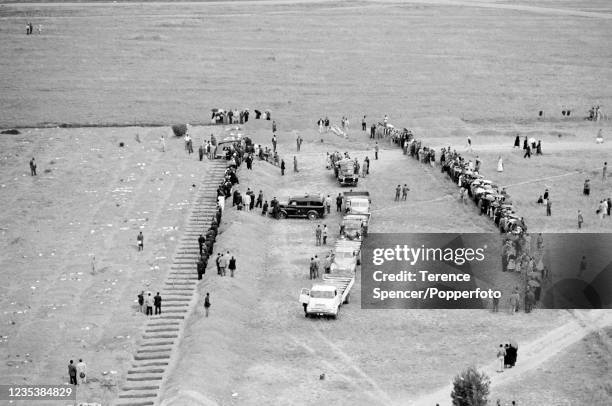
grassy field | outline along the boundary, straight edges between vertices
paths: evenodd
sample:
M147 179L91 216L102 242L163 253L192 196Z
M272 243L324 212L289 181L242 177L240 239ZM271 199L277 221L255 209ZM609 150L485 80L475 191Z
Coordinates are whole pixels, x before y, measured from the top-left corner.
M12 382L65 382L67 359L85 357L91 369L92 383L79 391L80 401L107 401L114 395L97 382L105 371L125 372L144 317L135 311L134 300L141 289L155 289L164 278L193 193L192 183L209 167L184 154L181 142L170 137L166 154L159 150L158 137L170 134L169 123L207 123L211 107L271 109L279 127L279 149L291 161L297 132L307 141L299 155L301 172L281 178L277 168L258 162L253 172L241 171L241 188L263 189L267 198L314 190L337 195L339 189L324 166L325 151L345 150L360 158L373 157L373 144L356 128L365 113L370 123L388 114L393 124L408 127L434 148L450 145L462 152L468 135L474 140L474 151L465 155L483 159L483 173L508 189L531 231L574 232L577 208L585 213L585 232L610 232L612 222L596 220L594 212L598 199L612 195L612 183L599 181L601 165L612 156L612 143L593 144L598 129L610 134L609 120L597 124L581 120L591 104L612 105L609 3L604 1L489 1L467 8L468 1L425 0L404 3L359 1L286 2L118 3L0 5L0 107L0 127L24 127L20 136L0 135L0 250L2 325L0 375ZM542 311L514 316L468 311L361 311L357 296L335 322L304 320L296 297L301 287L307 287L307 260L314 252L312 223L295 220L280 224L251 213L230 212L225 218L217 249L232 249L239 257L238 278L221 280L208 272L199 292L212 291L214 306L211 319L191 318L174 372L163 391L168 404L302 404L406 405L449 401L444 388L458 371L471 363L489 369L497 342L511 338L526 346L574 319L568 312ZM372 164L372 176L362 182L373 195L375 214L372 232L496 232L490 221L478 216L474 207L458 205L456 188L434 168L424 167L382 142L381 160ZM525 359L524 369L492 388L494 397L547 405L610 404L610 393L601 377L609 375L609 330L566 348L547 344ZM327 115L336 123L346 114L353 130L348 140L326 136L322 144L314 128L317 118ZM516 134L542 139L545 155L527 160L511 147ZM258 142L269 144L270 122L251 121L245 131ZM160 124L160 128L142 127L47 129L63 123L91 125ZM546 217L535 201L547 186L555 202L553 217ZM412 190L407 205L394 204L391 192L397 183L409 183ZM141 256L134 251L135 234L144 229L148 248ZM222 127L194 127L196 143ZM44 25L42 35L25 36L25 22ZM589 176L594 186L590 199L581 195L582 181ZM39 163L39 177L30 178L27 164L33 155ZM497 156L503 155L506 171L495 173ZM330 216L328 226L335 232L340 217ZM573 118L564 120L559 111L571 108ZM90 274L93 255L98 273ZM586 362L585 351L598 360Z

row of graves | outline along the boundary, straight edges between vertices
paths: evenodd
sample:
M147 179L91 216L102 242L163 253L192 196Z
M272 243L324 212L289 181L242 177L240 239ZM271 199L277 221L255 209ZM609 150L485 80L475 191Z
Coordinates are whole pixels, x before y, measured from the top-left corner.
M438 163L441 169L460 190L460 197L462 201L472 200L477 206L481 215L486 216L495 224L503 235L502 263L503 267L502 271L513 272L520 275L518 282L523 286L524 298L533 296L537 298L532 304L539 300L542 283L548 279L548 271L543 262L543 246L542 235L538 236L537 248L532 250L531 237L527 232L527 227L523 218L515 210L511 197L502 186L501 188L479 172L478 164L466 159L449 147L441 149ZM407 129L385 128L385 124L379 123L376 132L381 131L393 143L403 149L404 154L408 155L422 163L434 167L436 163L436 151L432 148L425 145L423 141L415 138L413 132Z
M213 108L211 111L211 124L225 125L238 124L243 124L248 122L251 114L250 109L246 108L242 110L232 109L234 110L229 110L217 108ZM271 112L269 109L263 110L254 109L255 119L271 120Z

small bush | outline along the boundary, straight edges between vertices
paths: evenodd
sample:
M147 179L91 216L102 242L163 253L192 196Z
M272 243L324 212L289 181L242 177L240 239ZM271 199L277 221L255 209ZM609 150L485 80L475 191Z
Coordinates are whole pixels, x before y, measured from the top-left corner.
M181 124L179 125L174 125L172 126L172 130L175 136L180 137L184 136L186 134L187 130L187 126L185 124Z
M453 383L453 390L451 393L452 402L454 406L486 406L489 393L490 379L486 374L478 372L475 367L469 367L456 376Z

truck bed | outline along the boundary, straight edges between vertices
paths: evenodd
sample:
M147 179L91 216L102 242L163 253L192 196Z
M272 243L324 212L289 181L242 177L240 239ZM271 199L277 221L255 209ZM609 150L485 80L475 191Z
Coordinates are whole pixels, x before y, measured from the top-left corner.
M346 299L349 294L350 290L354 284L355 280L355 276L341 276L327 275L323 275L323 281L327 284L335 286L341 294L342 302L343 304L346 300Z

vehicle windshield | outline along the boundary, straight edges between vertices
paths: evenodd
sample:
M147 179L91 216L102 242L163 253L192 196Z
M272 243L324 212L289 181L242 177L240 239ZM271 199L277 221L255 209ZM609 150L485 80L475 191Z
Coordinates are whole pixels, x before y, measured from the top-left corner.
M311 291L310 294L311 298L334 299L334 292L332 291Z
M351 202L351 206L354 207L366 207L368 206L368 202L364 200L355 200Z
M360 229L361 227L362 221L360 220L346 220L344 224L346 229Z
M336 260L342 260L351 259L354 257L352 252L336 252Z

